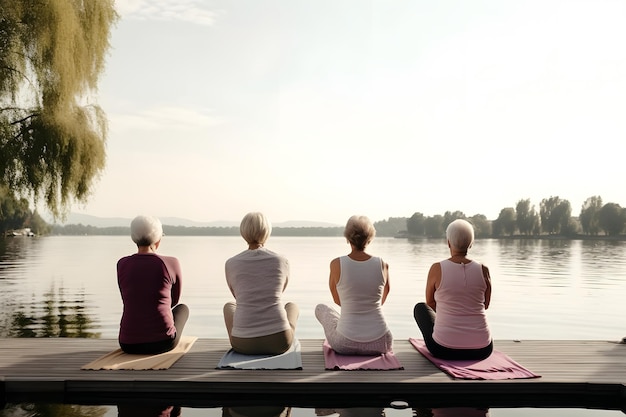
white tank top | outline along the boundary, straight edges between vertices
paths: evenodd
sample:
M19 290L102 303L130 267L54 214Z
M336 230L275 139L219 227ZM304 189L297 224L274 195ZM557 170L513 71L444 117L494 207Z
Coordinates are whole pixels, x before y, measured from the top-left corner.
M384 287L386 283L382 269L382 260L376 256L364 261L356 261L346 256L340 258L340 276L337 289L341 303L341 314L337 327L337 331L348 339L358 342L371 342L381 337L387 332L388 328L382 313L381 304Z
M433 339L439 344L446 347L458 349L478 349L487 346L491 340L490 332L487 324L484 307L486 284L483 274L481 264L473 261L466 264L455 263L449 260L440 261L441 269L441 282L434 295L436 303L436 315L433 334Z

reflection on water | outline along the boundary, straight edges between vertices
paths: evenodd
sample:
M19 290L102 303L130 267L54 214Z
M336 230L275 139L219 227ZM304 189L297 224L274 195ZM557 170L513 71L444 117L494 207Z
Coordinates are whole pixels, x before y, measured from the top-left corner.
M15 337L19 338L38 337L54 337L97 338L101 336L97 331L97 321L88 310L83 289L61 287L56 288L57 282L53 281L50 287L39 296L35 293L30 293L15 290L21 285L27 289L26 281L29 277L22 276L29 266L38 263L43 254L39 251L40 239L16 237L0 239L0 280L5 288L4 310L0 322L0 337Z
M103 406L80 405L60 404L32 403L24 403L20 404L7 404L0 413L2 417L28 417L32 416L43 417L104 417L107 413L107 407Z
M139 405L132 405L124 404L124 405L117 405L118 417L176 417L181 416L181 407L177 406L161 406L157 405L153 406Z
M490 267L493 289L492 304L488 311L489 324L495 339L571 339L620 340L624 335L623 322L617 318L626 316L626 305L622 300L626 287L626 241L545 239L480 239L474 245L470 256ZM122 306L114 268L118 259L137 250L127 236L52 236L32 238L0 238L0 337L117 337ZM225 260L243 249L242 238L236 237L165 236L159 251L180 258L184 277L183 299L192 312L185 331L201 338L226 338L221 306L232 298L224 279L223 267ZM440 239L410 240L406 239L378 238L372 244L370 251L390 263L392 289L383 310L395 339L414 337L419 331L412 317L414 304L423 300L426 278L430 265L448 256L446 242ZM286 256L290 260L291 275L285 298L299 305L301 311L297 331L300 338L323 338L323 332L313 313L317 303L333 303L328 287L328 265L331 259L347 252L345 238L272 237L267 247Z
M52 288L43 294L43 300L39 301L34 300L29 304L13 302L9 303L10 313L4 316L3 324L0 330L0 336L21 338L38 337L100 338L100 333L94 332L97 326L87 310L83 293L74 294L68 296L65 289L56 290Z
M44 294L42 302L34 302L27 306L20 304L11 314L10 325L9 329L2 329L2 335L10 337L65 337L98 338L100 334L93 331L98 327L86 310L84 294L74 294L68 301L64 288L57 291L53 288Z
M351 408L339 408L335 409L317 408L315 410L315 415L319 417L333 416L340 417L384 417L386 416L384 408L370 407L353 407Z
M273 406L241 406L239 407L222 407L222 417L291 417L291 407Z
M195 417L340 417L535 417L539 415L546 417L560 417L564 415L580 417L616 417L625 415L619 410L564 408L506 408L444 407L430 408L426 407L402 409L396 409L388 407L313 408L290 406L230 406L205 408L201 407L134 405L83 405L22 403L24 404L6 404L0 412L0 417L100 417L172 417L176 416Z
M456 407L449 407L447 408L419 408L414 410L415 417L490 417L489 408Z

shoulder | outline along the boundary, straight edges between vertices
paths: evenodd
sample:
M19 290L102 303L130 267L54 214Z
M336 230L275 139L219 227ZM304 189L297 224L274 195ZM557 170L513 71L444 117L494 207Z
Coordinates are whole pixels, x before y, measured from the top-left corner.
M264 254L268 256L275 257L284 257L284 256L270 249L264 247L262 248L257 249L258 253L260 253Z
M448 260L444 260L442 261L436 262L432 264L431 265L430 269L437 269L441 270L441 267L442 263L446 262Z
M387 270L389 267L389 265L383 258L375 256L372 256L371 260L372 259L376 260L374 261L380 264L383 269L383 270Z
M245 250L227 259L226 262L227 264L235 262L241 259L244 259L248 257L251 251L247 250Z
M121 258L117 261L117 264L118 266L128 262L131 258L132 260L133 255L128 255L130 256L125 256Z
M179 261L177 257L165 255L157 254L155 255L164 261L164 262L179 263Z
M134 264L141 261L140 255L135 253L121 258L118 260L117 265L118 268L132 267L133 265Z
M436 274L441 275L442 268L441 263L442 262L437 262L432 264L429 270L429 276L432 274Z
M264 257L265 258L269 258L274 259L279 262L283 264L288 264L289 263L287 258L283 255L266 248L263 248L258 250L260 255Z
M160 259L164 262L163 263L169 266L172 266L177 268L180 267L180 262L177 257L171 256L161 255L157 255L159 259Z

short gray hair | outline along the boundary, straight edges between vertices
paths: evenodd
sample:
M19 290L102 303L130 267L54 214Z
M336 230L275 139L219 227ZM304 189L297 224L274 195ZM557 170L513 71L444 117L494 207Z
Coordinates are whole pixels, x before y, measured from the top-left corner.
M251 212L246 214L242 220L240 226L240 234L248 244L256 243L262 245L264 244L271 234L272 228L271 224L267 218L260 212Z
M447 226L446 231L446 235L447 239L454 248L465 251L474 243L474 229L471 223L463 219L456 219Z
M376 231L372 223L368 217L361 215L352 215L347 222L344 231L344 237L354 246L359 250L364 250L367 245L375 238Z
M150 246L161 240L163 233L162 225L159 219L151 216L139 215L132 220L130 228L131 230L131 239L139 246Z

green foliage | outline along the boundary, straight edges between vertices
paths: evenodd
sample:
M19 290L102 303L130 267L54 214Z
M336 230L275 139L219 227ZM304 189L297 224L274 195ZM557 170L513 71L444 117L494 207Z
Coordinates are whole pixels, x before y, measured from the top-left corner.
M99 227L88 225L78 224L63 225L54 225L52 229L52 234L59 235L103 235L130 236L130 228L125 226L105 227ZM239 227L194 227L163 225L163 229L166 236L240 236ZM343 227L276 227L272 229L272 236L335 236L339 237L343 236Z
M582 228L583 233L596 236L600 231L599 217L600 211L603 205L601 196L593 196L588 198L587 198L583 204L579 217L580 224Z
M27 199L17 199L13 193L5 186L0 186L0 231L4 235L7 231L15 229L21 229L29 218L31 214L29 209L29 205Z
M405 234L407 231L407 218L403 217L391 217L385 220L374 222L374 226L376 230L376 235L382 237L393 237Z
M424 232L427 237L435 238L439 238L445 235L444 231L443 224L444 219L442 215L435 215L425 219L424 224Z
M272 229L272 236L319 236L342 237L343 235L344 227L277 227ZM239 228L234 228L237 229L237 234L239 234Z
M518 201L516 208L516 224L520 234L525 235L530 235L536 233L538 233L540 224L539 216L536 211L534 206L531 206L530 199L523 199Z
M492 236L492 227L491 222L487 219L485 215L478 214L466 219L474 226L475 236L477 238L486 238Z
M39 214L36 210L29 218L25 223L24 226L30 228L33 233L37 235L45 235L49 234L52 228Z
M117 18L113 0L84 1L78 0L58 1L34 0L27 2L20 0L3 0L0 6L0 181L22 196L31 196L36 200L42 199L55 217L62 216L73 198L82 202L86 201L92 187L105 165L107 125L105 115L100 107L88 101L96 90L98 79L104 67L105 55L109 48L110 31Z
M507 235L511 236L515 233L516 227L516 214L515 209L511 207L507 207L502 209L499 214L498 218L493 222L493 236L502 236Z
M465 214L461 211L456 211L452 212L448 211L445 212L443 216L442 231L446 232L445 231L450 223L455 220L460 219L465 219L467 218Z
M425 223L426 217L421 213L416 211L407 221L407 231L410 236L425 236Z
M599 216L599 224L608 236L616 236L622 233L626 225L626 209L622 208L619 204L613 203L607 203L600 209Z
M570 228L571 206L568 200L562 200L557 196L546 199L543 199L540 204L540 211L541 223L543 231L549 234L558 234L562 233L566 234L570 232Z
M558 197L550 197L541 201L540 214L536 211L529 199L522 199L517 202L516 207L506 207L501 210L497 219L492 221L482 214L476 214L468 218L462 211L447 211L442 215L426 216L420 212L415 212L410 218L396 217L374 222L379 237L416 237L441 238L445 236L445 228L452 221L458 218L466 219L473 224L476 238L515 236L516 231L525 236L539 236L543 234L576 237L581 229L588 234L593 230L585 220L587 215L593 211L600 231L604 231L604 235L619 236L626 230L626 210L613 203L601 207L602 199L597 196L588 198L583 206L580 219L571 216L571 207L569 202ZM167 235L194 236L239 236L239 227L189 227L164 225L164 230ZM80 225L68 225L66 226L54 226L53 234L86 235L129 235L129 227L114 227L102 228ZM344 227L296 227L280 228L273 228L273 236L333 236L342 237Z

